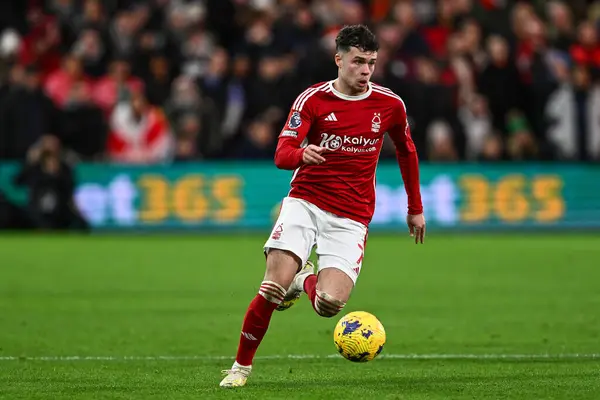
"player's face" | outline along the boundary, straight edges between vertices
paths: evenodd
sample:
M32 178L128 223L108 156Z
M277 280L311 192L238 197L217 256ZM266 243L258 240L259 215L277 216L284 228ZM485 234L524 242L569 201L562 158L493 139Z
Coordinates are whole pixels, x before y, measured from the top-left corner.
M364 92L367 88L368 83L373 73L377 57L377 52L364 52L355 47L351 47L351 51L344 53L336 54L336 63L339 68L339 73L340 77L352 92L359 93Z

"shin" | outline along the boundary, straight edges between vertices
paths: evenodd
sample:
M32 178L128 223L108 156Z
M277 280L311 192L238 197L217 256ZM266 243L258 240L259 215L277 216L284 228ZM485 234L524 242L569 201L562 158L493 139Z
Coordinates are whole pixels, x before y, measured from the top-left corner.
M244 318L236 360L239 365L246 366L251 365L255 354L267 330L274 310L281 302L300 264L296 256L286 251L278 250L271 250L267 256L267 267L264 279L255 298L251 302Z

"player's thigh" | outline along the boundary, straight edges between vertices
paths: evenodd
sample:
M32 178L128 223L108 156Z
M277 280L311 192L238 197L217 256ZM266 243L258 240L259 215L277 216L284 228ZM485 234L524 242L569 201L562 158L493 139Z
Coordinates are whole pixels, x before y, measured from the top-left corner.
M340 286L340 289L334 287L330 290L337 290L348 294L356 283L362 267L365 246L367 237L367 227L357 222L344 218L332 216L328 214L326 218L320 221L317 243L318 265L320 275L323 274L323 284ZM325 272L330 269L338 271ZM343 279L344 274L347 279Z
M283 201L279 216L275 223L270 235L264 246L264 251L268 260L271 253L278 255L266 264L268 271L279 264L275 261L288 260L284 262L288 265L290 259L294 259L298 269L306 263L315 244L317 228L316 223L316 218L312 210L302 201L297 199L286 197Z

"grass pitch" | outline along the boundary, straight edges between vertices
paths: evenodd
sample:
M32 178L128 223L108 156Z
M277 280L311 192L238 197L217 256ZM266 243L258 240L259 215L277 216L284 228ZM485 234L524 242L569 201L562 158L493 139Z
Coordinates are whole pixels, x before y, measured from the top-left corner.
M336 355L331 334L337 319L317 318L305 297L290 310L276 314L258 355L253 375L244 389L226 391L219 388L220 370L230 367L236 348L243 315L264 274L263 236L94 236L90 237L0 236L0 399L202 399L223 398L258 399L336 399L354 397L385 399L599 399L600 391L600 235L560 235L428 236L426 245L416 246L403 234L396 237L373 235L369 238L363 271L345 311L362 310L374 313L386 327L388 340L381 357L367 364L353 364Z

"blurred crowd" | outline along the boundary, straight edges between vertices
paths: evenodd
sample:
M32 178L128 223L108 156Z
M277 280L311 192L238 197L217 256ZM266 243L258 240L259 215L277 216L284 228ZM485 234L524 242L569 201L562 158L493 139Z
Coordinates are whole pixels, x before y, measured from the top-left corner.
M600 1L430 0L5 0L0 3L0 160L36 160L41 156L73 161L108 161L133 164L163 163L210 159L271 159L282 124L295 97L309 85L336 77L334 37L344 24L366 23L378 36L381 46L373 81L389 87L405 99L414 138L423 160L439 161L554 160L600 160ZM382 157L393 157L393 148L387 141Z

